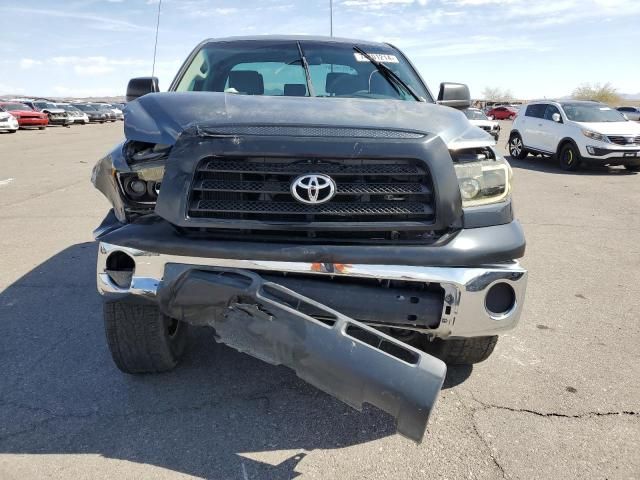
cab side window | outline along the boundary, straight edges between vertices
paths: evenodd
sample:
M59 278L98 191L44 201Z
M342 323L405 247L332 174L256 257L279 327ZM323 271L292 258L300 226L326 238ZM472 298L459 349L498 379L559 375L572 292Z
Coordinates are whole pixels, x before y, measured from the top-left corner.
M556 106L552 105L547 105L544 115L544 119L551 121L553 121L552 116L556 113L560 114L559 110Z
M545 114L545 112L547 105L545 104L534 104L528 106L525 113L525 116L529 117L538 118L543 118Z

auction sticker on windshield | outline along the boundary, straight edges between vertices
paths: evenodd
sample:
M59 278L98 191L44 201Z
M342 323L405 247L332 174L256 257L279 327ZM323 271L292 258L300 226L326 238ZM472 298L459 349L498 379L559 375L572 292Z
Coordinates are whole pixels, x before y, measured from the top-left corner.
M390 63L399 63L398 58L394 55L390 54L386 54L368 53L370 57L379 62ZM369 62L368 58L360 53L355 51L354 56L358 62Z

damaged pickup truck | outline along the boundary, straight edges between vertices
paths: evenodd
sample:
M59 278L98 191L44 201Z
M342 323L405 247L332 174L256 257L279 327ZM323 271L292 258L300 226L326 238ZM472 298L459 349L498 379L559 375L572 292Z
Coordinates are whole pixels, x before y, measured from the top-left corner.
M253 37L204 41L189 55L166 93L159 93L157 78L141 78L130 80L124 127L126 139L95 165L92 181L114 206L94 234L99 241L97 288L105 298L104 317L108 345L118 368L127 373L161 372L174 368L185 350L188 326L213 326L218 341L273 364L289 366L304 380L357 408L368 402L395 416L399 433L420 442L449 364L471 364L485 360L495 348L498 334L516 326L523 306L527 274L516 260L524 255L525 239L520 225L514 218L511 200L511 167L496 151L492 136L472 126L458 109L469 107L469 89L461 84L442 83L437 102L406 56L392 45L332 38L299 37Z

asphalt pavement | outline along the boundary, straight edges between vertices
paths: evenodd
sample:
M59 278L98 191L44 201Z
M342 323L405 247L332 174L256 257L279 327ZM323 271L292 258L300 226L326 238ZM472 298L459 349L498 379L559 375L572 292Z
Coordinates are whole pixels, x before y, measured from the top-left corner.
M104 338L100 298L95 289L96 244L91 234L108 210L108 203L89 183L92 165L124 136L121 123L0 134L0 386L0 479L185 479L406 479L421 478L534 479L640 479L640 175L606 167L571 173L562 172L551 159L535 157L513 162L516 212L528 237L527 255L522 262L530 272L526 303L519 327L501 338L491 359L472 368L452 368L421 446L396 435L392 418L371 406L360 413L306 384L285 368L271 366L215 343L210 329L192 329L189 353L176 371L159 375L130 376L120 373L112 363ZM503 122L502 149L509 122Z

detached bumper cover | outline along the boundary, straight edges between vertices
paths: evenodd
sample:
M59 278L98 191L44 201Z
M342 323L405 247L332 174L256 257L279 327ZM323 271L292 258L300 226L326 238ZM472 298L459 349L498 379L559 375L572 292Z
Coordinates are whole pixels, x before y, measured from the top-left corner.
M284 365L296 371L299 377L359 410L367 402L395 416L399 433L417 442L421 441L446 374L446 365L437 359L280 285L266 281L255 273L234 269L215 268L204 270L196 270L180 265L169 265L158 290L158 297L162 310L175 318L197 324L207 324L215 328L218 341L274 365ZM308 316L310 312L324 321Z

